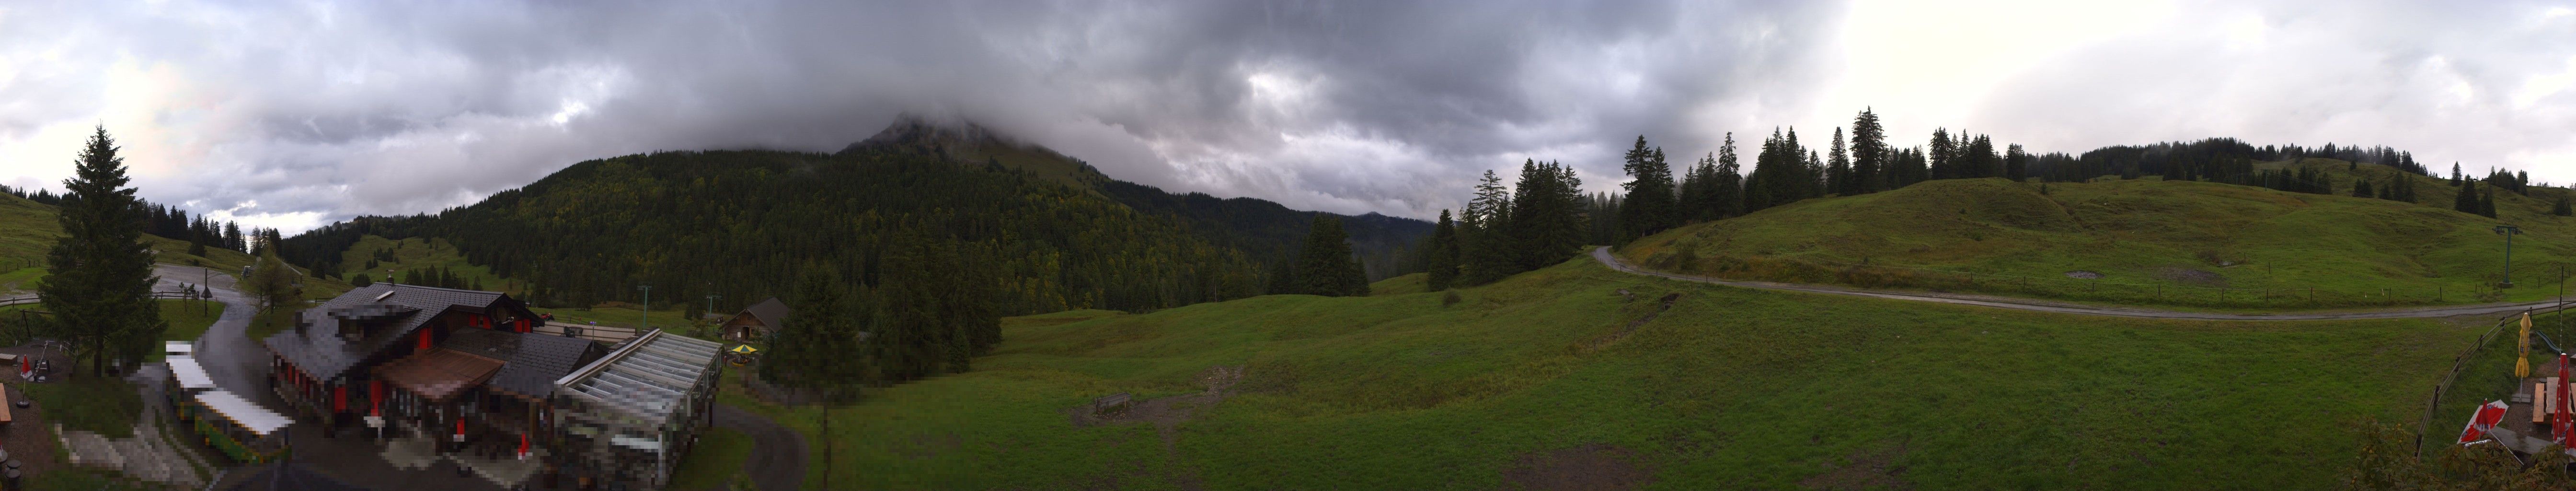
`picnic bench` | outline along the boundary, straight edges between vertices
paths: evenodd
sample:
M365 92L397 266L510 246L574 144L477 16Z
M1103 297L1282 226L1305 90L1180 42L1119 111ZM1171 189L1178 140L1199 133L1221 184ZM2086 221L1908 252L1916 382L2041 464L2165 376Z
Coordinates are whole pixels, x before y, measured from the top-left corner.
M1132 397L1130 393L1121 392L1097 398L1093 401L1094 415L1122 411L1128 407Z
M2546 424L2555 407L2558 395L2551 391L2558 386L2559 378L2550 376L2546 381L2535 384L2533 395L2532 423L2536 425Z

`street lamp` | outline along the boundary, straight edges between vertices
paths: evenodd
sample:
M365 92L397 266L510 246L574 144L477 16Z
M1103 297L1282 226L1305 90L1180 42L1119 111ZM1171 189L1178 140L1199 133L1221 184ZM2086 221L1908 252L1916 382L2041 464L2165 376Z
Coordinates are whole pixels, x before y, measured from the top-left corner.
M2505 268L2503 274L2503 280L2499 287L2512 288L2510 260L2512 237L2523 232L2517 227L2510 225L2499 225L2492 228L2496 233L2506 237Z

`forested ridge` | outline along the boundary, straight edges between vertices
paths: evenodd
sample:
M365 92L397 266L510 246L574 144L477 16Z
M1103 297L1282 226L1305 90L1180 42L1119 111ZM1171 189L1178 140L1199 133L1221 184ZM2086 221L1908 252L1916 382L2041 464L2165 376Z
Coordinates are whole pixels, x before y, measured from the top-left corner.
M1082 308L1141 311L1266 293L1268 265L1293 257L1315 212L1296 211L1262 200L1169 194L1151 187L1107 179L1083 163L1040 148L1006 143L978 128L944 132L907 119L877 136L835 154L764 151L661 152L582 162L519 189L498 193L479 203L424 216L364 217L287 238L280 249L290 262L343 272L342 253L364 236L446 238L469 260L513 281L485 288L516 292L544 305L575 306L638 298L637 285L650 284L656 303L679 301L702 306L708 293L720 294L719 311L785 294L808 268L827 268L863 291L883 284L891 250L920 250L913 241L954 249L963 261L994 266L991 277L968 280L991 285L998 310L1011 315ZM1431 225L1415 220L1371 216L1346 219L1361 256L1387 264Z

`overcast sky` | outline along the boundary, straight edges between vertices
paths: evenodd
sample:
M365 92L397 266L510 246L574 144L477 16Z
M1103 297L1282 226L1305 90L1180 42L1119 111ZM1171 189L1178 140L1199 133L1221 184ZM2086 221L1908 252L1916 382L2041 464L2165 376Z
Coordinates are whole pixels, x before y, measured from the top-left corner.
M355 215L431 212L527 183L577 161L665 149L766 148L829 151L871 135L901 111L967 118L1089 161L1113 177L1184 191L1265 198L1299 208L1428 217L1462 202L1475 174L1534 158L1569 163L1595 191L1616 186L1619 154L1640 133L1683 163L1712 150L1727 131L1750 147L1775 126L1796 126L1816 142L1862 107L1875 107L1898 145L1920 145L1934 127L1966 128L2043 152L2225 135L2263 144L2385 144L2412 151L2420 161L2530 170L2537 181L2576 182L2576 6L2565 2L2067 2L2063 1L1461 2L771 2L731 0L706 2L11 2L0 5L0 183L58 189L91 125L102 124L119 139L146 198L292 233Z

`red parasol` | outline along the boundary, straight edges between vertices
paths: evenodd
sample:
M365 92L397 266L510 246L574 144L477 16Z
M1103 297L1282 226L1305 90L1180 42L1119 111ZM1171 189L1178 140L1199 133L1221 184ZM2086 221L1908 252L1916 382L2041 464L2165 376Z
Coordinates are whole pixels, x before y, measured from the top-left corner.
M2557 405L2552 423L2553 436L2562 446L2570 442L2569 435L2571 429L2576 429L2576 420L2571 420L2568 412L2571 405L2567 399L2569 388L2569 356L2565 353L2561 353L2559 359L2559 383L2557 387L2553 387L2555 393L2559 395L2553 403Z

